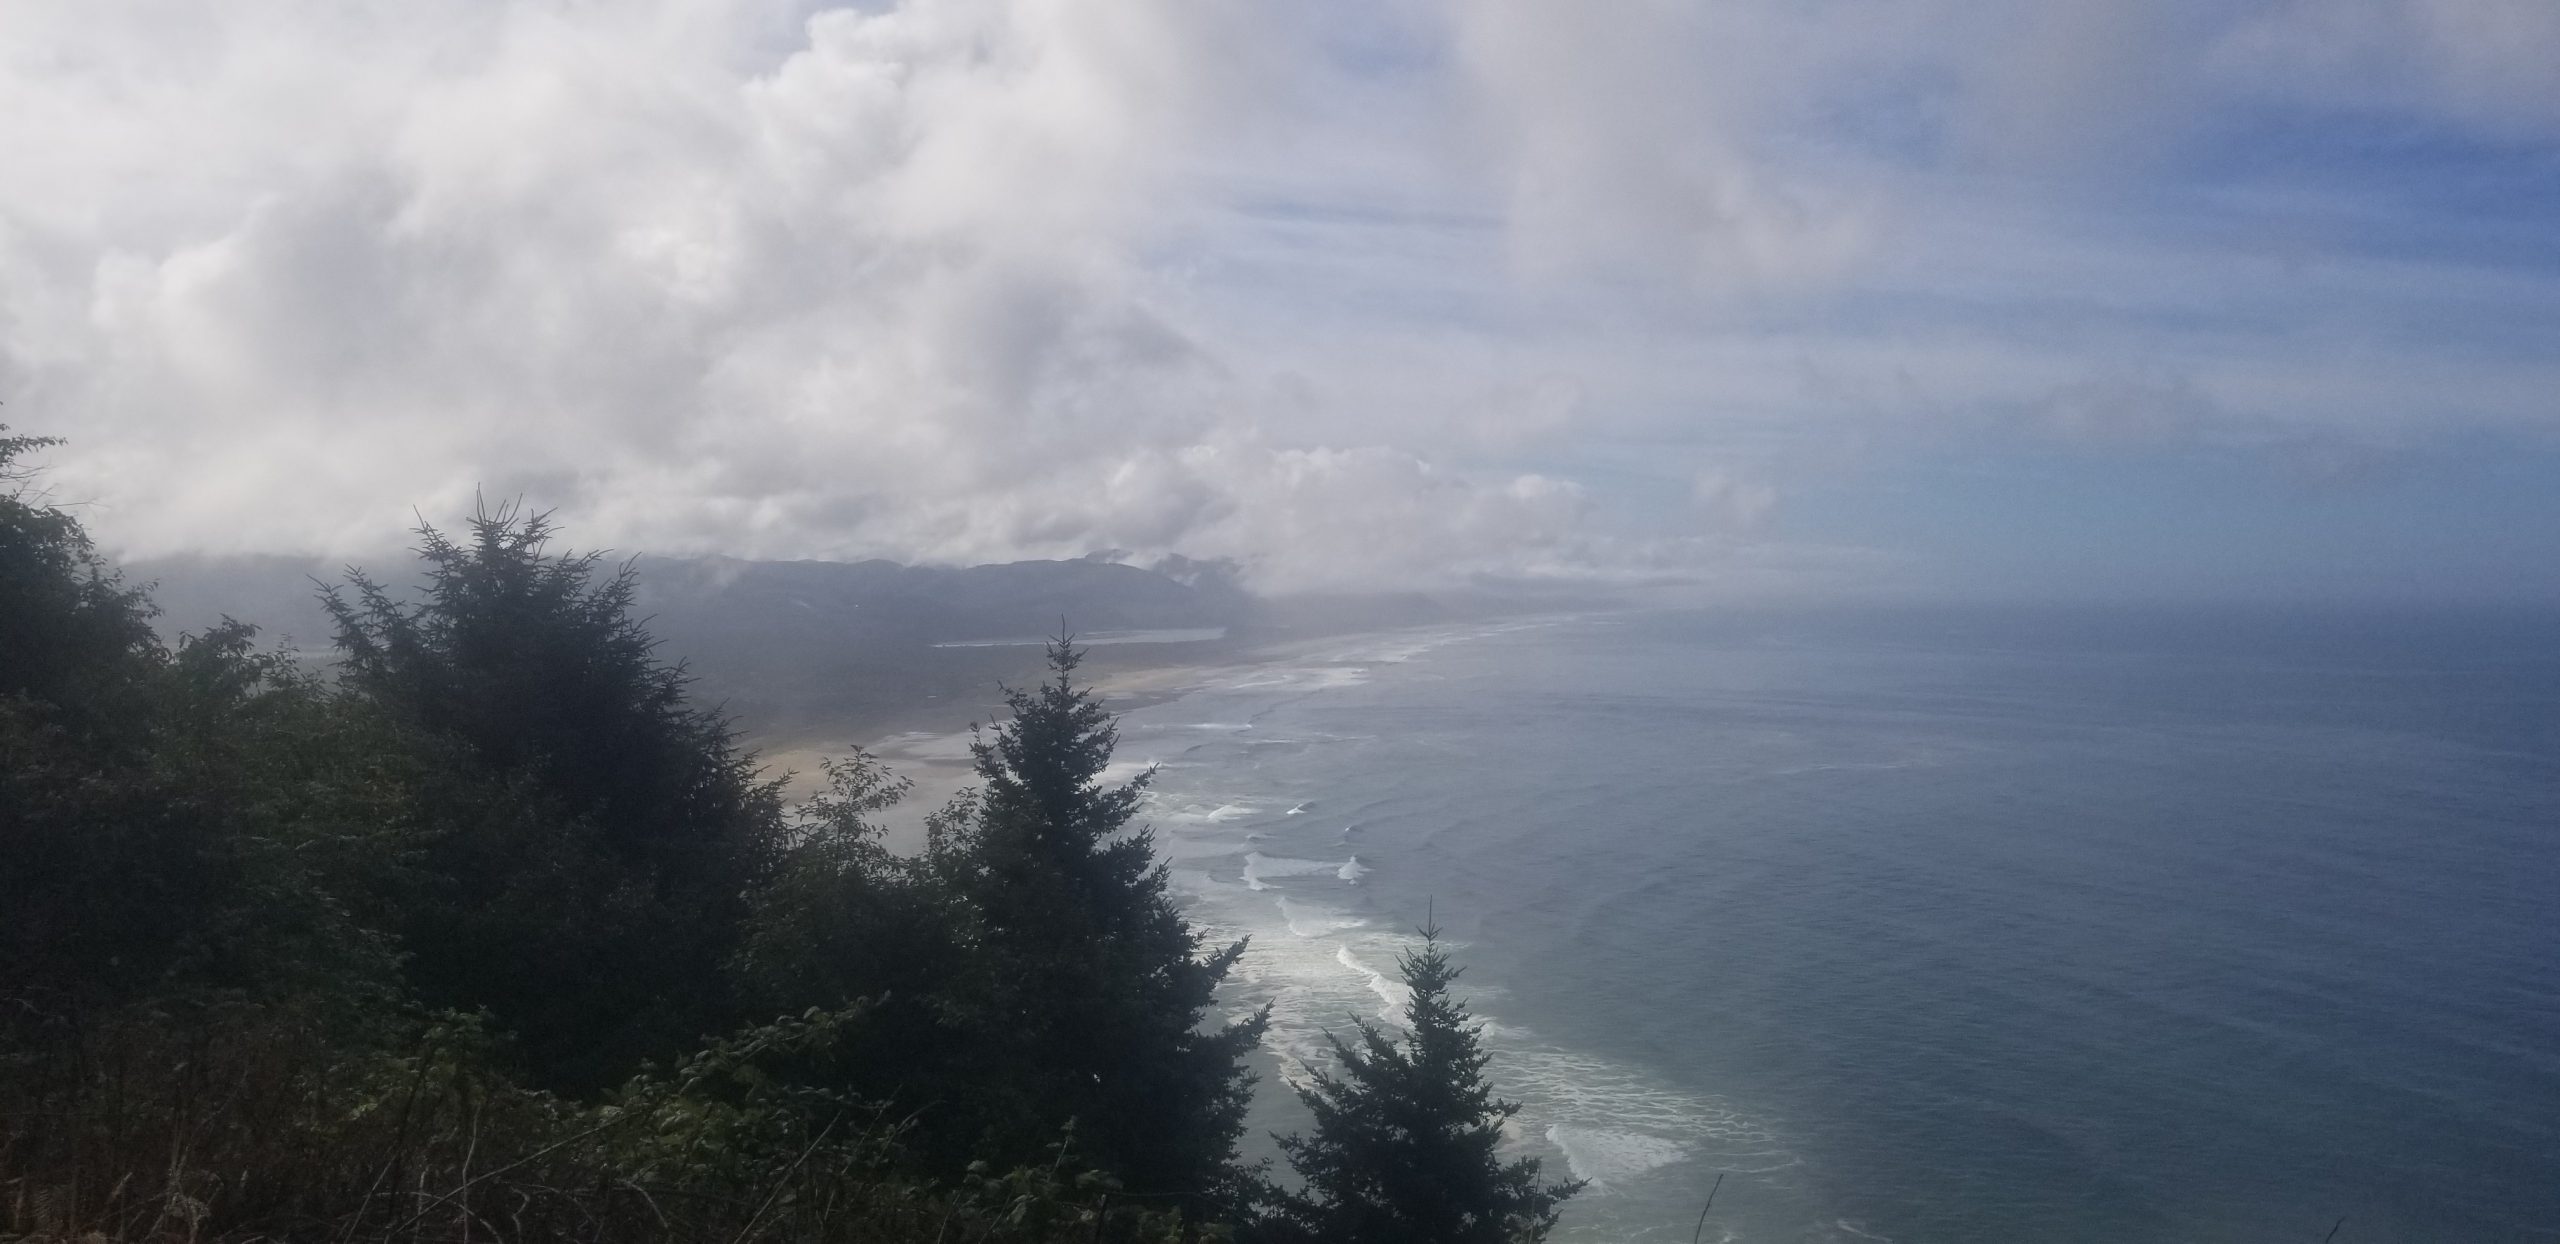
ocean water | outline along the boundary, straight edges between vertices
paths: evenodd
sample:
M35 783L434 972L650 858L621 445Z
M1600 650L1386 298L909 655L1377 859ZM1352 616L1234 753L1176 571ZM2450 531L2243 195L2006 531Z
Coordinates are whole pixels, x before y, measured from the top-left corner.
M1227 1002L1275 1011L1256 1132L1302 1125L1284 1081L1323 1055L1322 1033L1396 1011L1395 958L1429 910L1457 946L1522 1151L1595 1182L1565 1217L1565 1240L1688 1240L1720 1175L1702 1238L1733 1241L2317 1241L2560 1240L2560 627L2551 616L1949 611L1866 614L1628 614L1445 628L1309 645L1123 719L1122 761L1160 766L1148 816L1198 922L1253 939Z

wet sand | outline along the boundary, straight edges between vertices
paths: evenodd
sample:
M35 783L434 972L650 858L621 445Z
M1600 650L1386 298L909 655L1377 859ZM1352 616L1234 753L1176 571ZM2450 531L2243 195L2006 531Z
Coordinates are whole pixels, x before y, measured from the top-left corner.
M822 760L861 750L876 756L913 784L906 798L880 816L891 849L910 853L923 847L926 819L975 782L969 748L971 727L1000 721L1005 716L1000 687L1026 685L1044 676L1041 648L1026 645L935 650L926 658L984 674L982 693L967 695L900 690L894 682L837 715L793 729L747 736L768 772L789 772L788 797L797 802L814 792L823 781ZM1173 643L1121 644L1091 648L1078 672L1115 714L1178 698L1218 671L1259 664L1291 643L1220 638ZM934 681L948 685L950 671Z

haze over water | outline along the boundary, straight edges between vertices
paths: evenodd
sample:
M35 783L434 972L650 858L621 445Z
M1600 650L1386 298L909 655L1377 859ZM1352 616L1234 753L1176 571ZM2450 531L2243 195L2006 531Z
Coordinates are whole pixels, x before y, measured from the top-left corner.
M2165 611L1595 616L1344 641L1126 717L1122 759L1162 762L1151 818L1201 921L1254 936L1231 1002L1275 1005L1274 1046L1287 1058L1321 1058L1321 1031L1394 1009L1393 957L1429 905L1455 939L1526 1151L1599 1182L1567 1212L1565 1239L1687 1239L1717 1173L1727 1174L1705 1236L1731 1240L2316 1240L2342 1217L2338 1240L2534 1239L2560 1231L2560 668L2550 616ZM1272 1063L1256 1130L1301 1125Z

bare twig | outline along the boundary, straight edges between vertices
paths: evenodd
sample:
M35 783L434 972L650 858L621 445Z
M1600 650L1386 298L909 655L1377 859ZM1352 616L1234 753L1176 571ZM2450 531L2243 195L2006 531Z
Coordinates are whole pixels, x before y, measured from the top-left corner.
M346 1221L341 1239L352 1239L376 1194L384 1184L392 1179L406 1148L411 1114L437 1043L430 1034L421 1044L415 1068L405 1095L391 1148L392 1152L359 1202L355 1212Z
M1720 1172L1703 1207L1695 1229L1693 1231L1693 1244L1697 1244L1702 1237L1703 1227L1715 1197L1720 1188L1724 1174Z
M742 1244L752 1237L754 1230L766 1211L787 1187L789 1179L833 1130L841 1115L831 1120L809 1143L792 1162L776 1179L774 1186L731 1243Z
M384 1238L389 1239L417 1222L432 1204L449 1202L467 1192L471 1187L531 1163L573 1143L590 1138L639 1113L635 1111L627 1111L605 1121L559 1140L519 1159L469 1179L449 1193L437 1194L431 1203L384 1231Z
M663 1231L671 1229L665 1214L658 1205L655 1199L646 1188L627 1178L619 1181L622 1185L640 1197L644 1205L648 1207Z
M470 1186L470 1168L475 1157L480 1128L481 1114L481 1103L475 1100L472 1105L469 1139L461 1163L460 1172L466 1189ZM471 1226L473 1217L468 1198L464 1197L460 1206L463 1244L471 1244Z

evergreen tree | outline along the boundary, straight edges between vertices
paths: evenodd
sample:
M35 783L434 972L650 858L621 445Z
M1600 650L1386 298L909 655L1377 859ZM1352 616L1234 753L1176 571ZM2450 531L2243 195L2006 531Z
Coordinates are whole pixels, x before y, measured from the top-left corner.
M824 786L795 811L787 859L760 894L736 963L759 1013L778 1014L811 1005L840 1006L884 991L903 996L948 970L947 922L934 907L941 894L922 881L920 862L893 854L883 842L877 815L902 800L912 783L858 748L848 757L822 759Z
M736 966L752 1016L793 1013L813 1005L831 1009L861 1003L858 1021L847 1024L822 1058L813 1058L800 1072L818 1082L877 1100L907 1102L928 1099L938 1078L973 1074L965 1065L946 1064L952 1043L939 1006L951 983L965 977L962 940L968 921L958 899L934 874L929 861L888 850L877 815L903 798L910 784L866 752L823 762L825 786L796 811L788 859L772 883L761 889ZM969 1156L955 1151L941 1164L946 1174L964 1169Z
M1426 924L1422 948L1402 955L1399 968L1410 994L1402 1043L1363 1019L1356 1045L1331 1037L1340 1073L1319 1072L1298 1094L1316 1118L1313 1135L1280 1138L1284 1154L1305 1183L1302 1191L1282 1195L1275 1236L1330 1244L1515 1244L1543 1239L1556 1222L1562 1202L1583 1188L1581 1183L1540 1184L1537 1159L1500 1160L1502 1126L1519 1108L1497 1098L1482 1075L1489 1057L1480 1045L1480 1028L1449 990L1460 973L1438 942L1439 929Z
M132 743L131 729L143 712L145 690L164 654L149 623L154 611L142 590L127 585L98 554L76 517L58 507L42 504L25 456L60 442L51 438L7 435L0 424L0 695L93 743Z
M1007 689L1010 719L973 744L983 791L944 818L931 850L933 866L969 915L967 970L945 1001L945 1019L959 1034L967 1065L943 1082L945 1120L999 1162L1036 1160L1072 1119L1075 1156L1120 1176L1132 1193L1227 1196L1252 1079L1241 1061L1260 1039L1265 1016L1204 1029L1217 986L1245 948L1242 941L1208 951L1178 909L1146 828L1130 828L1151 773L1112 787L1101 783L1117 740L1113 718L1073 676L1082 655L1063 637L1048 647L1051 678L1032 690Z
M728 967L741 945L752 895L775 875L787 847L777 782L764 780L720 713L688 703L684 668L658 660L654 640L632 610L636 581L629 565L607 574L597 554L552 554L548 516L506 509L474 516L465 543L421 526L421 598L406 604L359 571L323 598L336 622L346 685L412 733L427 761L414 804L422 820L421 891L401 904L399 935L421 996L434 1005L489 1008L520 1039L540 1081L571 1090L596 1089L626 1076L641 1058L667 1056L739 1020Z
M253 649L253 628L229 620L165 649L151 627L152 603L100 558L75 515L42 503L22 458L53 440L0 435L0 1001L12 1020L80 1008L219 990L267 998L321 981L353 991L389 981L389 953L322 888L321 875L392 852L347 805L364 793L361 782L313 779L363 743L322 692L276 656Z
M25 456L59 442L46 438L0 435L0 1000L107 984L122 990L153 979L176 956L186 934L223 889L220 862L200 817L186 815L147 780L146 690L166 661L149 625L150 606L102 561L75 516L42 502Z

